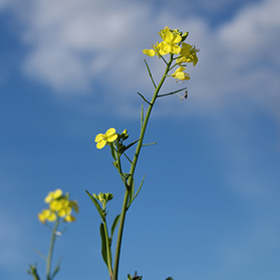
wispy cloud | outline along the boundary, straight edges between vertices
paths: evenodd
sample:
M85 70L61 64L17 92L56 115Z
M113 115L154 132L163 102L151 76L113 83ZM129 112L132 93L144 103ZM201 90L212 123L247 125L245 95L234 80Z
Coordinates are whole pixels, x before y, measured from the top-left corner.
M266 0L261 2L245 4L229 21L222 21L213 29L208 21L195 14L187 18L178 16L163 8L155 13L152 5L147 2L115 1L66 0L30 1L28 7L20 15L24 28L22 39L29 49L22 66L24 73L50 87L58 94L83 96L89 93L96 94L101 84L113 101L114 106L122 108L122 113L130 113L132 91L151 89L143 62L142 50L158 40L156 32L165 25L190 31L189 42L200 48L199 63L194 69L190 67L191 81L187 83L192 92L193 104L188 113L201 113L223 107L234 98L251 100L258 103L280 121L280 114L277 105L280 101L279 88L280 56L277 48L280 39L279 0ZM161 67L154 59L150 64L156 73Z

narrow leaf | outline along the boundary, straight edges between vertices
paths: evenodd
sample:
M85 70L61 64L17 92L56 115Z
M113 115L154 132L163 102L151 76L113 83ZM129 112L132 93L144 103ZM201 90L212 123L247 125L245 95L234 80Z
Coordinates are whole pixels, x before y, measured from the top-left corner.
M44 259L47 260L47 257L42 253L38 250L34 248L33 250Z
M123 149L122 153L131 147L139 141L139 139L131 143L127 146L125 146L124 151Z
M101 244L101 251L103 259L108 268L109 268L108 265L107 255L106 246L106 238L105 234L104 225L103 223L100 224L100 228Z
M115 218L111 228L111 239L113 239L113 235L119 221L120 217L120 215L117 215L116 218Z
M40 278L37 272L37 264L33 265L35 266L31 265L30 266L30 270L29 270L26 272L30 274L33 275L34 279L35 280L40 280Z
M91 199L100 215L101 218L103 222L104 220L104 213L101 207L96 199L86 190L86 192Z
M111 152L111 154L114 160L116 161L117 157L116 155L116 151L114 145L114 144L113 142L111 146L110 144Z
M51 279L55 279L54 278L59 271L60 269L60 264L62 260L62 257L61 257L58 262L56 267L53 273L52 274Z
M145 177L145 175L144 175L141 182L139 187L135 195L134 195L132 199L131 198L130 196L129 205L127 206L127 210L128 209L134 200L138 195L142 187Z
M141 182L139 187L134 197L134 199L137 197L141 189L145 179L145 175L144 175Z
M131 183L131 186L129 198L129 204L127 205L130 205L126 208L128 209L131 204L132 203L135 189L135 186L134 181L135 183L134 178Z

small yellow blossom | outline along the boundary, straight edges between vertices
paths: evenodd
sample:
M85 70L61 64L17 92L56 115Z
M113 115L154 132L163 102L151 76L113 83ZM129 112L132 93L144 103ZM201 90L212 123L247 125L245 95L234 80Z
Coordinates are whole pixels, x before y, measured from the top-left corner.
M168 28L170 27L165 27L165 29L163 30L161 30L160 35L162 37L163 41L160 45L160 49L159 53L162 55L169 54L167 53L179 54L181 50L181 48L178 44L182 41L182 37L178 34L175 33L175 34Z
M152 44L152 48L154 49L145 49L144 48L143 53L151 57L154 57L152 56L159 55L157 56L161 57L160 53L160 49L162 42L160 43L157 42L156 44Z
M182 43L181 53L180 51L181 58L180 56L176 61L178 64L185 63L193 63L193 67L194 66L197 64L198 60L197 53L199 50L195 48L196 47L189 44L185 43Z
M190 78L188 73L184 73L183 71L187 69L186 68L182 66L181 66L172 74L172 78L173 77L176 79L185 80L189 80Z
M183 39L180 32L177 30L170 30L169 27L165 27L165 29L161 30L159 34L163 40L163 41L154 45L152 45L152 49L144 49L142 52L151 57L157 55L160 57L169 53L174 54L179 54L182 48L178 45L182 42Z
M45 221L47 220L51 222L55 221L57 217L56 216L55 212L52 211L48 209L45 209L40 213L38 215L39 220L43 223L47 222Z
M75 217L71 215L67 215L64 220L67 222L71 222L76 221L76 218Z
M108 143L114 142L118 137L118 133L117 135L116 130L117 129L111 128L107 130L105 134L98 134L95 138L95 142L97 142L96 147L98 148L96 149L101 149Z
M45 198L45 202L48 203L55 199L60 198L58 197L62 196L62 192L63 193L61 189L58 189L53 192L49 192L48 196Z

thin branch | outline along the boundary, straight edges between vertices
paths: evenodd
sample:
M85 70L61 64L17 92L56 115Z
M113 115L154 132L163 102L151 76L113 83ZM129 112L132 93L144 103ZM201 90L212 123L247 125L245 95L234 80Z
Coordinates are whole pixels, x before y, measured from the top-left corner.
M158 97L162 97L172 95L187 89L187 87L183 87L185 88L182 88L173 92L163 94L159 95L158 96Z
M140 93L138 91L137 93L144 101L150 105L152 104Z
M147 68L148 72L153 84L155 89L157 88L156 84L152 76L150 69L146 60L144 59L145 64Z

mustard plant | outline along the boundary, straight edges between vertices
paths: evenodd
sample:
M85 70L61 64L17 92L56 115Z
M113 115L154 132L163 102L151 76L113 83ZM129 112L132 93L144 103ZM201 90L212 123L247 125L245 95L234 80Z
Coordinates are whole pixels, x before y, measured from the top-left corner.
M60 260L56 266L53 272L51 272L51 267L54 248L55 241L57 237L62 235L62 232L58 231L59 226L65 222L71 223L77 219L72 215L74 210L77 214L79 210L77 201L71 200L69 198L69 192L64 195L61 189L58 189L53 192L51 192L46 196L44 201L49 204L47 209L42 210L38 215L39 221L48 227L51 231L51 238L48 255L46 256L36 249L36 251L46 262L46 280L53 280L56 275L60 269ZM30 265L30 268L27 272L33 276L34 280L40 280L36 264L34 265ZM49 225L54 222L53 226Z
M146 97L138 92L138 94L148 106L146 113L144 113L144 106L142 102L141 111L141 119L140 134L138 139L128 144L125 143L129 136L126 129L121 134L117 133L115 128L109 128L104 134L100 133L96 136L95 140L97 149L102 149L106 146L109 146L113 160L113 164L117 170L124 187L124 193L123 202L120 214L115 217L109 234L106 217L107 213L106 208L107 203L113 198L113 194L108 193L92 194L86 191L94 204L101 218L100 230L101 242L101 250L103 259L108 269L109 277L112 280L117 280L118 276L121 247L125 223L126 215L131 205L141 190L145 177L144 175L137 189L135 187L135 172L141 149L144 147L156 143L144 144L144 138L151 113L155 103L158 98L170 96L185 91L185 93L181 99L187 98L187 94L186 87L167 93L160 92L165 81L169 76L179 81L190 80L189 74L185 72L187 63L192 63L194 67L198 63L197 52L199 51L196 47L184 42L188 36L188 32L183 33L177 29L173 30L168 27L166 27L158 33L163 41L152 44L152 49L144 49L143 53L151 57L157 56L164 62L165 68L161 79L158 84L154 79L148 63L144 60L148 73L154 88L154 93L152 98L149 102ZM113 261L112 243L114 232L118 225L118 232L115 252ZM130 166L129 171L124 172L122 162L123 159L128 161ZM140 280L143 278L135 273L135 276L128 274L128 280ZM126 151L135 146L134 156L130 159ZM170 277L165 280L172 280Z
M107 267L110 280L118 280L118 276L122 241L126 216L130 207L142 188L145 177L144 175L137 189L136 187L135 176L136 168L142 147L155 144L156 143L144 143L144 139L147 127L155 102L160 98L178 94L183 91L186 92L179 98L182 100L188 97L187 86L167 93L160 93L166 79L170 78L180 82L186 81L190 79L189 74L185 72L188 63L196 65L198 61L197 55L198 49L194 46L184 42L188 36L188 32L183 33L177 29L172 30L168 26L158 32L163 41L152 44L152 49L144 49L143 53L150 57L156 56L161 59L164 65L164 69L162 77L158 83L154 79L150 68L147 61L144 60L148 74L151 80L154 90L151 100L148 100L142 93L136 92L143 100L141 107L141 120L140 131L138 139L126 144L129 135L127 129L120 133L117 133L115 128L110 128L104 133L97 134L95 138L96 148L100 150L107 146L110 148L110 152L113 159L113 164L119 174L121 182L124 186L124 194L122 206L120 210L120 214L116 215L110 228L107 221L107 203L113 199L113 194L107 193L91 194L88 190L86 192L92 201L100 216L101 220L100 228L101 244L101 251L102 257ZM50 227L52 232L49 253L47 257L40 253L46 261L46 280L53 280L60 267L60 262L51 274L51 264L55 240L59 233L58 228L61 223L75 221L75 217L71 214L73 210L78 212L78 205L76 201L69 200L69 194L63 195L62 190L51 191L44 201L49 204L49 208L44 210L38 214L39 220L44 224ZM31 265L28 272L33 275L34 280L40 280L36 265ZM130 273L127 276L128 280L141 280L143 276L138 276L136 271L133 277ZM112 252L113 237L116 229L118 229L115 252ZM129 169L125 171L122 164L123 160L128 161ZM135 148L132 159L128 156L127 150ZM148 107L144 113L144 103ZM52 228L48 223L55 223ZM173 280L170 277L165 280Z

